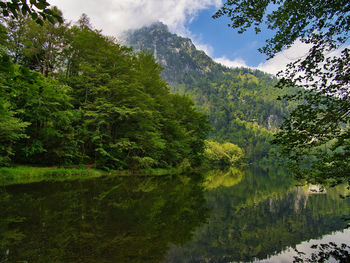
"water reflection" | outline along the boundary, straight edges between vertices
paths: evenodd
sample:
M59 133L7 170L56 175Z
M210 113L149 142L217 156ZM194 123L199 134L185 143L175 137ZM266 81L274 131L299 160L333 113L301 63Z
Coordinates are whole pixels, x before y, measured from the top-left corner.
M175 177L147 178L111 178L63 182L46 182L33 184L9 186L2 189L0 196L0 209L1 213L0 230L0 262L133 262L162 262L168 251L170 244L180 245L189 241L192 237L194 229L205 222L208 216L208 209L203 194L201 183L190 177L184 176Z
M212 190L219 187L230 187L235 185L239 183L243 178L244 174L244 170L238 169L240 168L231 167L230 168L223 170L218 169L209 171L204 174L204 179L203 186L204 186L206 190Z
M200 228L190 243L182 247L174 246L168 256L166 262L223 262L252 261L269 257L278 253L305 240L316 238L333 231L343 229L346 224L342 218L350 213L349 200L339 199L339 193L344 194L347 188L343 187L328 190L327 194L313 194L308 187L295 187L293 182L283 171L276 169L270 169L266 171L256 168L248 171L240 182L228 187L224 185L209 189L206 194L206 198L211 209L211 216L208 224Z
M346 188L328 189L326 194L314 194L310 187L295 187L291 178L281 170L269 167L264 170L257 168L244 170L234 169L223 171L211 171L202 176L196 175L183 176L105 178L59 182L46 182L2 187L0 191L0 262L120 262L172 262L221 262L254 261L273 259L277 262L282 262L278 254L306 240L318 238L324 235L344 228L345 223L342 217L350 214L350 200L339 199L339 194L347 195Z
M337 231L332 233L328 235L323 236L322 239L314 239L307 241L301 243L294 248L290 248L278 254L262 260L257 260L256 263L286 263L293 262L297 258L301 260L296 262L350 262L350 253L349 246L344 246L341 244L349 244L350 234L350 229L347 229L343 231ZM301 254L297 254L296 251L302 252ZM334 254L331 252L335 252L336 256L334 258Z

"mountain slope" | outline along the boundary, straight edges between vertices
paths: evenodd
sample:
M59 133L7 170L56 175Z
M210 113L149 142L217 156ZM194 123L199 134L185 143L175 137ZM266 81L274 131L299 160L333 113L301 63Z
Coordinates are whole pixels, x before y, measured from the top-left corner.
M256 70L241 68L231 69L215 62L202 51L197 50L190 39L181 37L169 32L167 26L161 23L156 24L127 33L127 43L136 50L144 50L153 54L156 59L164 68L161 76L169 83L172 92L184 93L189 95L197 104L202 111L207 113L214 128L211 135L215 139L221 141L230 141L244 148L248 154L253 159L264 157L270 149L269 143L271 132L277 128L283 117L288 111L289 105L277 100L278 95L282 95L282 91L274 87L277 80L272 75Z

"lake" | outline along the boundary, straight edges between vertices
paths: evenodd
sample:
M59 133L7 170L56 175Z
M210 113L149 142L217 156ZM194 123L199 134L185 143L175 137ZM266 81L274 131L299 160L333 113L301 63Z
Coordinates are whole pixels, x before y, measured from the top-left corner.
M281 169L274 167L251 167L243 170L232 168L225 171L215 170L200 174L194 174L152 177L107 177L58 182L45 182L2 186L0 192L0 262L102 262L243 262L291 262L296 254L294 248L311 254L311 245L327 242L344 243L350 244L350 231L344 229L348 223L343 218L350 215L350 200L339 197L349 193L344 185L319 193L312 187L296 187L292 179Z

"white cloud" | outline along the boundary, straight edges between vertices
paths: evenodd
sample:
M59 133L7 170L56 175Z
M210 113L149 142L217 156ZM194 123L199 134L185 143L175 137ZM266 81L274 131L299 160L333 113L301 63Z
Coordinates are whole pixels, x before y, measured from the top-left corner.
M299 59L305 58L312 45L304 43L297 39L291 47L283 51L278 53L271 59L259 64L256 68L258 69L272 74L276 74L282 70L284 70L288 64ZM345 47L349 48L350 46L345 46L333 51L326 54L325 53L326 57L340 56L341 52Z
M291 47L283 51L278 53L271 59L259 64L258 66L249 66L245 60L241 58L230 59L225 56L217 58L213 60L225 66L232 68L243 67L252 69L256 69L275 75L282 70L284 70L288 64L306 56L310 47L310 46L300 41L296 41ZM328 55L339 55L341 51L337 50ZM252 41L252 45L256 45L256 43ZM209 48L209 51L212 51L212 49ZM209 52L208 55L213 54Z
M286 68L286 65L300 58L305 57L309 49L309 46L297 40L291 47L283 51L278 53L271 59L259 64L257 67L247 65L246 61L242 58L238 58L231 60L226 57L214 58L215 61L224 65L231 68L240 67L244 67L252 69L256 69L275 75L280 71ZM256 42L252 42L251 46L252 45L256 45Z
M63 11L64 17L68 20L77 21L82 13L86 13L90 18L93 25L98 29L102 29L104 34L118 36L122 31L130 29L135 29L155 22L160 21L168 25L169 29L173 32L183 35L188 36L190 32L186 29L185 24L193 19L197 15L199 11L214 5L219 8L223 0L101 0L97 1L93 0L50 0L51 5L55 5Z
M296 41L291 47L283 51L278 53L271 59L259 64L257 67L249 66L247 64L242 58L238 58L231 60L226 57L214 58L215 61L224 65L231 68L238 67L245 67L253 69L257 69L271 74L276 75L280 71L286 68L287 64L288 64L300 58L305 57L308 51L310 46L306 44L299 41ZM253 42L251 43L255 45L256 43Z
M228 58L224 56L219 58L214 58L214 61L228 67L232 68L241 67L251 68L253 67L249 67L243 59L239 58L232 60L228 59Z
M285 69L286 65L298 59L302 58L306 56L310 47L310 46L297 40L291 47L283 51L278 53L272 58L271 59L259 64L257 67L257 69L273 74L277 74L281 70Z

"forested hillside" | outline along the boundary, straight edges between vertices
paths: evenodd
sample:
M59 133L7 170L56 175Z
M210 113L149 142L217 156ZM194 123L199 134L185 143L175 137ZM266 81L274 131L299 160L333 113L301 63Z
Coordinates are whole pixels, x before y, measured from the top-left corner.
M266 156L271 148L270 144L271 134L277 128L291 107L284 102L277 100L278 96L282 95L282 91L274 87L277 81L272 75L256 70L252 70L245 68L228 68L214 61L202 51L196 49L191 40L170 33L165 25L161 23L158 23L127 33L126 42L137 50L148 50L164 68L161 75L170 85L173 92L189 95L196 102L199 109L208 114L214 129L211 133L212 138L219 141L229 141L243 147L251 160L261 159Z
M99 167L118 169L130 168L131 169L178 166L185 160L187 164L196 165L200 162L204 148L204 141L209 130L208 121L206 115L197 111L191 99L182 95L170 94L167 83L160 78L160 68L151 55L132 52L130 48L122 46L112 37L102 35L100 31L93 28L87 16L83 15L76 24L44 22L42 26L30 17L8 18L1 20L0 28L0 166L15 163L50 165L75 164L90 164Z

